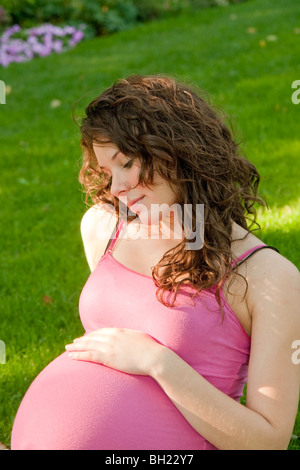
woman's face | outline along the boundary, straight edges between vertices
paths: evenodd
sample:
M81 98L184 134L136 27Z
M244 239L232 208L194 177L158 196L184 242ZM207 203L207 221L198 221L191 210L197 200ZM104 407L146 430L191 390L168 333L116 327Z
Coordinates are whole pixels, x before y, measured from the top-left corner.
M155 224L169 216L170 212L170 207L177 202L176 194L166 180L161 177L155 172L152 186L148 187L138 183L140 170L140 165L137 159L134 160L122 154L114 144L103 144L95 143L93 147L100 168L112 178L111 187L111 194L117 198L123 203L129 207L130 211L138 215L141 222L148 225Z

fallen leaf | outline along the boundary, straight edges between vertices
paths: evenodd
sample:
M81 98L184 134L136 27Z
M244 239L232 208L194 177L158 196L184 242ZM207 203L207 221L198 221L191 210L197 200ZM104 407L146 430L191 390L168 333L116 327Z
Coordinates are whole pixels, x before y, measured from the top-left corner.
M287 205L282 208L283 213L290 214L292 211L290 207L290 206Z
M45 304L52 304L53 302L53 300L51 296L45 295L43 298L44 305Z
M50 104L50 107L53 108L53 109L58 107L61 106L61 101L57 99L53 99Z
M247 31L249 34L253 34L256 33L256 28L254 27L249 27L248 26Z
M279 38L275 35L269 35L266 37L267 41L274 42L276 42L278 39Z
M266 47L266 41L264 40L260 40L259 43L260 47L262 48Z

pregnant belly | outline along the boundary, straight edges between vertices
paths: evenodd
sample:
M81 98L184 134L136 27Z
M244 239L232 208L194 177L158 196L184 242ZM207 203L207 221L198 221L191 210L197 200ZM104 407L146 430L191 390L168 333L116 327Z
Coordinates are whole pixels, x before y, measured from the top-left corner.
M149 377L129 375L98 364L71 360L65 352L47 366L38 376L28 390L18 410L13 427L11 445L12 450L116 450L127 449L131 450L148 449L205 449L214 448L195 432L153 379Z

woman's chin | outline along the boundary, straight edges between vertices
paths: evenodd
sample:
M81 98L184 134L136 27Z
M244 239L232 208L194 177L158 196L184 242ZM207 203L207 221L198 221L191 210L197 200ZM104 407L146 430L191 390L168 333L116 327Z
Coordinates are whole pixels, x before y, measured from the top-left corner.
M145 211L140 211L142 212L137 212L137 216L138 216L137 220L143 225L150 226L155 223L153 221L149 215L150 214L143 212ZM157 222L158 224L158 221Z
M139 210L136 212L138 216L140 223L144 225L150 226L159 225L159 224L161 220L162 219L161 214L153 212L154 211L149 211L146 208Z

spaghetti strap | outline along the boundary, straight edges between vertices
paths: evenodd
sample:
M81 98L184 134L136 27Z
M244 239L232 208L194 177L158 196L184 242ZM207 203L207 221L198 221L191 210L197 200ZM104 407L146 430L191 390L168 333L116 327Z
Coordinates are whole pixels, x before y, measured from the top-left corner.
M119 236L119 235L124 223L124 220L119 218L114 229L110 237L105 250L104 253L105 255L107 251L108 252L111 253L116 242Z
M278 249L272 246L266 245L260 245L253 248L252 248L240 256L233 262L234 264L239 266L251 256L258 251L262 249L269 248L278 252L279 253L280 253Z

